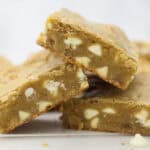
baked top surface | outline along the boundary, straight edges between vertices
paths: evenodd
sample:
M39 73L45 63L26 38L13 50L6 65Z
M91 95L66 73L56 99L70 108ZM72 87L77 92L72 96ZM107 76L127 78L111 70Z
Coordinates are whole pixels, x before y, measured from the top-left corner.
M9 68L13 66L11 62L6 58L2 56L0 56L0 72Z
M83 31L93 35L102 40L106 43L108 43L113 46L117 49L122 50L122 51L127 53L130 57L135 58L136 61L137 59L137 54L134 53L134 48L122 30L118 27L114 25L108 25L96 23L90 22L79 15L66 9L62 9L59 11L54 13L49 17L47 21L55 21L53 20L60 22L64 24L69 25L76 29L80 31Z
M12 92L16 91L24 84L29 84L31 80L38 80L38 76L46 74L50 71L60 65L64 64L62 60L58 57L51 53L45 50L44 50L34 55L30 58L23 64L18 66L13 67L4 72L0 74L0 102L7 100L7 98Z
M150 104L150 92L149 94L150 88L150 73L140 73L138 74L137 74L133 82L129 86L127 90L123 91L119 89L114 87L107 83L95 77L94 78L96 79L90 79L89 81L92 90L86 91L88 92L84 94L86 95L87 94L86 98L82 100L87 101L89 101L90 102L94 100L97 102L100 100L104 100L103 102L107 101L115 103L126 103L135 104L133 103L142 104ZM94 88L92 88L92 85L94 82ZM97 85L95 89L95 87L96 83ZM91 83L92 81L93 83ZM75 100L74 101L75 103Z

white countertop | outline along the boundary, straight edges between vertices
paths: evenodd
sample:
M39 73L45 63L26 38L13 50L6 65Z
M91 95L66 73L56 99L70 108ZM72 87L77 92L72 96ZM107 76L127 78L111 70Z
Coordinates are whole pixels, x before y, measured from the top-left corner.
M19 128L14 132L10 134L2 135L0 135L0 150L42 150L46 149L53 150L149 150L150 148L150 147L142 148L140 149L136 148L132 149L128 144L130 140L133 136L117 134L113 133L94 132L84 131L79 131L64 129L61 124L61 122L59 118L60 117L60 113L52 112L50 112L27 124ZM146 138L150 140L150 138Z

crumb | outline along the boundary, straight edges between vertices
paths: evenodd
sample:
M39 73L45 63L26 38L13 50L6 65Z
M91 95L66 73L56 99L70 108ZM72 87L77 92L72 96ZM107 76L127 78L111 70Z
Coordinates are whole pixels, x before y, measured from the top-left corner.
M44 143L41 145L45 148L48 148L49 147L48 143Z
M130 141L129 143L131 147L143 147L150 146L150 142L148 141L146 140L148 139L146 139L142 136L140 134L136 134Z
M124 142L120 142L122 143L120 144L124 146L126 143Z

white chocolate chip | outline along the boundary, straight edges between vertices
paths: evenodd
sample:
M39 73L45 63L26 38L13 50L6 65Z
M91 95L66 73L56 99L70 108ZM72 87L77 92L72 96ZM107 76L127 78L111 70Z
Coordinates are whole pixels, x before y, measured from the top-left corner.
M108 114L115 114L116 113L115 109L108 107L103 109L102 108L102 112Z
M39 110L39 112L42 112L43 111L48 107L52 105L52 102L42 101L41 101L37 103Z
M58 93L58 89L59 87L65 90L66 90L65 85L64 84L57 81L52 80L48 80L43 83L43 87L49 91L53 96L57 96Z
M19 117L20 121L24 121L30 117L30 113L23 111L19 111Z
M150 128L150 119L148 119L149 113L149 112L143 109L144 110L142 110L139 112L135 114L135 118L138 120L136 122L141 124L143 127L147 127Z
M143 137L139 134L137 134L134 136L135 137L131 139L129 143L131 147L141 147L150 146L150 143Z
M89 51L98 56L102 56L102 50L101 45L97 44L94 44L88 47L88 49Z
M76 49L78 45L79 46L81 43L82 45L82 40L76 37L68 37L68 38L64 40L64 42L67 46L73 48L71 49Z
M27 88L24 93L24 94L26 97L27 98L31 97L36 93L34 89L31 87L29 88Z
M104 66L104 67L97 68L96 70L98 74L104 78L107 78L108 72L108 66Z
M142 110L139 112L135 114L135 118L137 119L139 123L144 123L146 119L148 116L148 112L147 111L143 109L144 110Z
M80 90L83 90L89 87L89 85L87 81L83 81L80 86Z
M66 88L64 84L62 83L61 82L60 87L65 90L66 90Z
M81 85L80 86L81 91L82 90L88 87L88 83L86 79L86 77L82 70L83 69L79 69L77 73L77 76L80 80Z
M96 129L98 126L99 122L99 118L97 117L95 118L93 118L90 122L91 128Z
M86 67L88 67L90 62L92 61L87 57L76 57L75 60Z
M89 109L85 109L84 113L84 117L88 120L98 115L99 113L99 111L95 109L91 108L87 108Z
M47 29L49 30L52 29L52 23L50 21L47 25Z
M85 80L86 78L86 77L81 68L79 70L78 68L77 75L77 76L80 80L81 81Z

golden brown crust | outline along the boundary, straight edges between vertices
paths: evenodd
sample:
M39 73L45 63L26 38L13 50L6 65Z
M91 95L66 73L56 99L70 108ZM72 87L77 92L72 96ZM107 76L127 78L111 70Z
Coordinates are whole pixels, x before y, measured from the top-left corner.
M123 31L120 30L120 28L114 25L109 25L96 23L90 22L85 19L81 16L73 12L66 9L61 9L60 11L53 13L47 21L48 23L50 19L52 21L59 20L59 22L63 22L62 23L71 25L71 26L80 31L84 31L97 37L104 41L104 43L109 43L109 45L116 48L116 49L120 49L122 51L127 53L130 57L135 59L136 60L137 60L137 56L134 56L132 52L133 50L132 44L130 42L127 38Z

